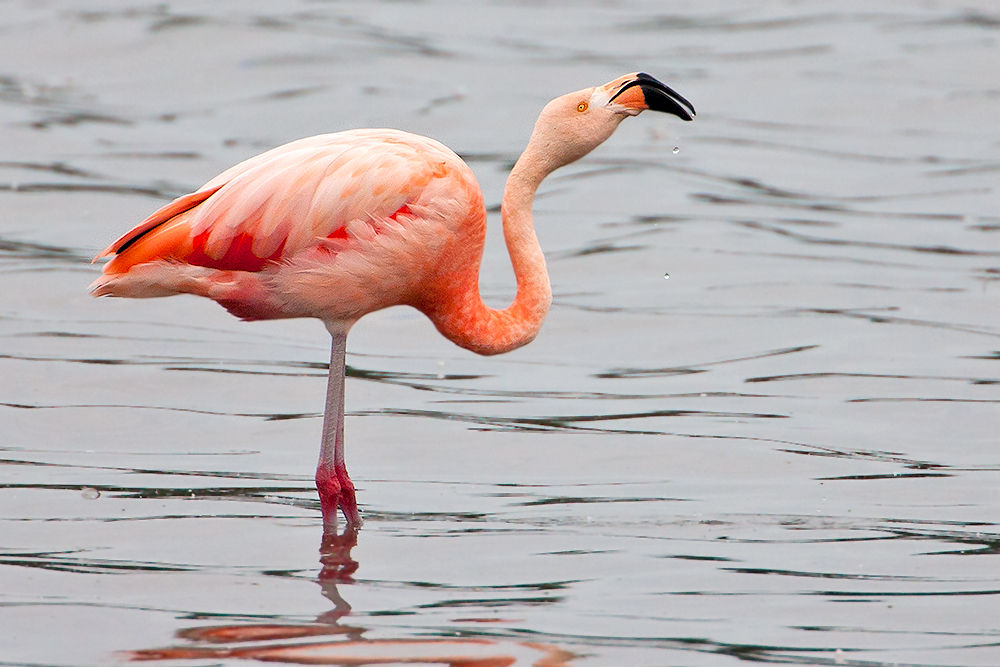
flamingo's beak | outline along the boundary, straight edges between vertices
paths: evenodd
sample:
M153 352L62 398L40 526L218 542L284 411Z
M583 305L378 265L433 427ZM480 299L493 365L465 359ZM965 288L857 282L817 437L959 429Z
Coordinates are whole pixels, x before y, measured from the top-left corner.
M650 75L643 73L638 73L627 78L613 94L609 100L609 104L613 103L625 108L625 113L633 115L645 110L661 111L675 115L686 121L692 121L696 114L695 109L691 103L675 91Z

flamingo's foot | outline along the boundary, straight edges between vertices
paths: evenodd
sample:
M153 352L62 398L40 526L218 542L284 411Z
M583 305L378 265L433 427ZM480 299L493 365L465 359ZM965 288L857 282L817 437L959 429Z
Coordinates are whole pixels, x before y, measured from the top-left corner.
M346 468L337 471L340 484L340 495L339 499L340 507L347 521L348 527L360 528L362 521L358 508L355 489L353 482L349 478Z
M359 528L362 522L357 504L355 488L347 473L346 469L335 470L325 466L317 468L316 483L320 499L325 532L331 530L336 531L338 520L338 510L343 511L348 527Z

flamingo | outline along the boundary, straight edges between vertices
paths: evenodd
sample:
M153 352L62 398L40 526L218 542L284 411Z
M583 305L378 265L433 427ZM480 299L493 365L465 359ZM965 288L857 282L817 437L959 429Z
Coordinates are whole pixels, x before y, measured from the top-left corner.
M483 304L478 283L487 217L483 197L472 171L454 152L435 140L392 129L360 129L308 137L274 148L224 171L197 190L159 209L94 258L112 257L90 288L92 295L143 298L188 293L210 298L244 321L313 316L323 321L333 340L320 455L315 477L325 529L336 529L339 507L350 528L361 525L355 489L346 469L344 450L344 396L346 339L351 326L365 314L394 305L409 305L424 313L447 339L481 355L500 354L533 341L551 304L551 290L543 254L533 228L532 199L542 180L555 169L578 160L609 138L622 120L649 108L692 121L696 111L686 99L647 73L631 73L605 84L556 97L543 108L526 148L508 176L502 203L502 225L518 288L511 306L498 311Z

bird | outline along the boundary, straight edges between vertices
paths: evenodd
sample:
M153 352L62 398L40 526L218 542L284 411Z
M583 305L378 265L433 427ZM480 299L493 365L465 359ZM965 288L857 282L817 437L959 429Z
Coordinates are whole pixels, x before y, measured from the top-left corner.
M482 192L470 168L456 153L433 139L393 129L356 129L298 139L234 165L196 190L160 208L101 252L93 261L111 257L90 289L91 295L139 298L192 294L211 299L245 321L307 317L321 319L331 336L331 356L319 460L315 477L325 529L337 530L338 508L351 528L362 524L354 485L346 471L344 437L344 397L346 342L349 330L363 315L391 306L410 305L426 315L441 334L458 345L481 355L495 355L523 346L535 338L551 304L552 294L543 254L533 227L532 203L540 182L554 170L580 159L608 139L623 120L647 110L665 112L686 121L694 120L695 108L684 97L647 73L635 72L597 86L558 96L543 107L524 151L508 174L501 207L503 230L516 281L516 296L506 309L486 307L479 293L479 272L484 244L487 213Z

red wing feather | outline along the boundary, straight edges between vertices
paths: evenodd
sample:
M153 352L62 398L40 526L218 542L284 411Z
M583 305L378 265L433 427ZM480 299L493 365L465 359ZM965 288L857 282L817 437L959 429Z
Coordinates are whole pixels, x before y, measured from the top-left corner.
M138 225L126 233L95 257L93 261L121 252L144 235L174 217L197 206L218 191L223 185L219 185L212 188L203 190L180 197L169 204L159 209Z

